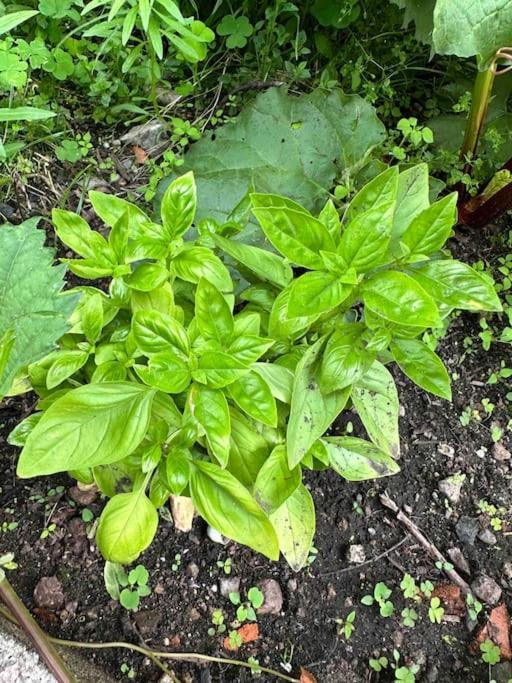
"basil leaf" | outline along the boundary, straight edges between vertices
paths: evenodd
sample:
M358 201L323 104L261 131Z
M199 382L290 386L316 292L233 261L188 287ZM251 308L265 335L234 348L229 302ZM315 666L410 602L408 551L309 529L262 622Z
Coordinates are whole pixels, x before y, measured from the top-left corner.
M226 267L218 257L209 249L205 247L185 245L181 251L171 260L171 271L180 278L188 282L196 284L203 278L209 282L220 291L226 293L232 291L233 285L230 274Z
M23 478L112 463L125 457L135 450L142 440L147 430L154 392L143 386L130 383L110 383L85 385L69 391L50 406L30 435L19 459L17 473Z
M181 353L188 357L189 349L189 344L187 334L185 328L175 319L170 316L155 310L148 309L135 312L132 321L132 328L133 336L139 350L146 354L151 354L176 349Z
M98 293L94 293L86 298L81 309L81 320L83 332L87 340L91 344L95 344L100 337L104 322L102 295Z
M334 309L348 297L353 288L352 286L341 282L339 275L320 270L306 273L293 281L289 288L289 298L287 312L288 318L299 318L317 315Z
M435 301L416 281L404 273L393 271L387 271L376 274L363 285L362 296L365 306L381 317L394 323L419 327L433 327L440 324L441 320Z
M341 476L349 481L363 481L395 474L401 469L392 457L369 442L355 437L326 437L322 442L328 454L330 466Z
M394 166L386 170L375 177L360 190L351 201L344 216L344 222L349 223L358 216L383 205L391 205L396 202L398 189L398 167Z
M189 365L187 360L181 353L170 350L152 355L147 366L143 365L134 365L133 369L142 382L148 385L164 392L177 394L185 390L191 382L191 375Z
M75 350L62 350L55 353L55 359L51 365L46 376L46 385L48 389L53 389L66 379L70 377L81 368L85 365L89 357L89 353L85 351Z
M376 357L376 353L365 349L362 340L362 336L366 329L364 324L358 323L346 323L337 327L327 342L323 355L320 373L320 381L322 389L327 393L337 390L342 390L361 378L366 371L372 364Z
M117 494L109 500L101 515L96 533L96 541L98 548L106 560L123 564L130 564L150 545L156 533L158 525L158 514L142 488L134 492Z
M329 198L318 216L318 220L325 226L336 245L338 243L341 235L341 221L337 210L332 200Z
M213 351L207 351L200 356L196 368L192 370L192 376L196 381L214 388L223 388L240 378L248 372L249 368L243 363L234 358L228 353Z
M158 288L164 284L168 278L169 274L165 266L161 263L140 263L132 273L124 277L124 282L132 289L145 292Z
M493 285L493 281L485 274L475 270L468 265L456 260L442 260L432 261L407 270L408 274L425 289L430 292L434 298L451 307L475 312L488 311L500 312L502 307Z
M230 444L230 415L227 401L222 391L195 384L190 389L188 401L191 413L205 433L209 449L222 467L226 466L229 458Z
M258 360L275 342L273 340L265 339L255 335L250 335L248 334L239 336L231 343L227 351L230 354L235 358L245 364L251 364Z
M166 477L169 488L174 495L181 495L189 482L191 465L190 464L191 458L190 453L187 449L177 448L171 448L166 460Z
M277 560L279 555L279 545L274 529L270 522L249 492L233 475L214 464L202 461L195 461L190 481L190 489L192 500L200 515L213 527L227 537L245 545L273 560Z
M291 201L276 195L267 195L253 193L251 197L252 210L266 236L273 246L292 262L298 265L315 270L323 268L323 263L319 254L320 250L335 251L335 246L331 236L323 224L303 208Z
M318 376L321 359L321 355L325 345L325 338L323 338L307 349L297 366L295 373L290 415L287 430L287 442L288 464L291 469L299 463L317 439L322 436L347 403L350 393L350 388L329 393L322 392Z
M250 420L234 408L230 408L231 427L229 460L227 468L246 488L250 489L254 484L259 470L269 455L269 445L263 436L256 431Z
M8 436L7 441L10 445L21 447L25 445L28 437L41 418L43 414L42 412L35 412L24 419L12 430Z
M277 425L277 408L275 400L268 385L261 375L255 372L250 371L238 380L229 385L228 390L230 396L241 409L254 419L274 427Z
M106 267L111 266L116 263L114 252L110 248L104 237L99 233L91 229L87 222L78 215L72 212L55 208L52 212L52 220L56 233L61 241L75 252L84 258L95 262L96 266L101 267Z
M266 382L269 386L273 396L277 399L285 403L290 403L292 394L294 375L289 369L272 363L266 363L262 362L253 364L251 369L259 374Z
M196 322L201 335L207 339L214 339L222 343L228 342L233 335L234 329L234 320L230 309L224 297L217 288L205 279L201 279L198 284L195 299L195 310Z
M390 202L357 215L347 226L343 232L337 252L345 261L347 268L353 268L358 272L365 272L385 262L391 234L395 203Z
M399 406L398 394L393 377L383 364L376 360L365 375L353 385L351 396L355 408L369 436L378 447L395 458L399 457L400 449L400 443L398 426Z
M215 244L227 254L257 275L261 279L269 282L281 288L285 287L293 280L293 272L290 266L283 258L278 255L263 249L224 238L219 235L213 234L212 238Z
M315 533L316 520L314 503L310 493L304 485L300 484L291 495L275 512L271 514L270 518L278 537L280 550L293 571L297 572L306 565Z
M196 188L193 173L189 172L174 180L168 187L163 196L161 206L161 211L162 223L168 234L169 239L173 240L178 238L185 234L192 224L194 219L196 208Z
M428 255L440 250L450 235L457 218L457 193L454 192L433 204L416 215L401 238L402 243L408 248L411 255Z
M114 360L99 364L94 371L90 380L91 383L111 382L121 382L125 380L127 375L127 368L121 363Z
M143 233L145 225L151 222L150 217L135 205L125 200L110 194L94 191L89 191L89 198L95 212L107 226L108 225L112 229L124 214L128 214L132 237Z
M302 316L293 318L289 318L287 313L288 309L290 294L290 287L280 293L275 300L270 315L268 329L269 336L278 340L291 338L292 340L297 339L302 336L312 323L319 317L320 313L316 313L309 316Z
M62 259L63 262L67 263L70 271L79 277L86 279L99 279L112 276L114 267L113 265L109 266L97 265L97 261L94 259L84 259L80 260L66 259Z
M278 445L273 450L259 471L254 487L254 494L257 501L262 508L268 513L275 512L295 490L301 484L301 469L298 465L291 470L288 468L286 449L285 445Z
M259 336L261 327L261 313L245 310L234 317L234 335L236 338L246 336Z
M414 218L418 214L429 206L429 182L428 167L426 163L421 163L404 171L399 174L397 200L392 231L392 244L396 245Z
M391 353L402 371L414 382L422 388L442 398L451 400L450 378L446 369L439 356L424 343L417 339L395 339L390 346Z

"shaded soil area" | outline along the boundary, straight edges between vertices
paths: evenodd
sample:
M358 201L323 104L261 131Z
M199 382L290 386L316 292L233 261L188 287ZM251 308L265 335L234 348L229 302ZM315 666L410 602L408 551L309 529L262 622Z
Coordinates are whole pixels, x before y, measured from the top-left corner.
M310 566L295 575L283 561L274 563L236 544L217 545L207 537L204 523L197 518L189 535L175 530L169 517L162 520L156 540L139 561L149 570L151 595L142 599L138 613L128 612L109 598L103 584L103 562L93 543L93 528L104 503L98 496L86 501L72 489L73 482L65 476L23 481L15 479L17 450L6 444L7 433L35 406L33 395L4 401L0 414L0 460L2 471L0 497L0 553L13 552L18 566L8 577L43 627L58 637L88 641L125 640L157 649L196 652L225 657L233 656L223 646L224 635L209 635L213 610L223 610L227 626L234 621L236 608L221 593L221 583L227 578L239 578L242 600L250 588L269 578L277 580L284 599L279 613L258 616L260 639L241 647L236 656L244 660L254 656L262 664L297 677L302 665L321 682L395 681L393 650L400 654L397 667L419 665L416 681L489 681L489 667L468 650L478 628L469 629L463 606L448 599L440 625L432 623L428 615L429 601L421 593L418 600L405 599L399 584L407 572L418 582L429 580L436 588L451 581L378 499L384 489L445 556L453 548L467 560L469 572L457 569L470 584L482 574L496 582L503 595L498 598L512 611L512 446L507 425L512 416L506 379L489 386L486 379L503 364L512 366L510 346L493 344L488 352L482 350L477 316L459 315L453 322L439 350L453 377L453 404L421 392L399 373L395 373L402 407L400 423L402 442L401 473L389 479L363 484L347 483L332 472L307 473L305 477L317 507L317 532ZM117 680L158 681L162 675L150 662L126 651L112 650L88 655ZM252 681L251 671L221 664L169 664L182 682ZM364 606L360 601L380 581L392 589L393 616L381 617L377 606ZM63 589L52 606L34 598L34 590L42 577L57 577ZM483 239L471 249L459 242L454 247L467 262L492 256L491 242ZM442 493L439 483L453 474L461 474L460 498ZM355 609L354 632L348 640L339 634L336 619L344 619ZM416 609L418 617L415 627L405 627L401 613L405 607ZM387 657L390 665L379 674L369 668L369 658ZM512 674L504 664L493 668L494 679L506 682ZM484 625L493 605L485 602L477 620ZM355 433L364 433L354 414L347 414L343 422L352 421ZM493 443L493 424L505 431L497 446ZM467 426L459 418L468 407L472 412ZM93 520L81 518L84 506L93 513ZM232 564L230 576L224 572L228 558ZM273 681L275 677L262 675L254 680ZM361 566L349 561L357 556Z

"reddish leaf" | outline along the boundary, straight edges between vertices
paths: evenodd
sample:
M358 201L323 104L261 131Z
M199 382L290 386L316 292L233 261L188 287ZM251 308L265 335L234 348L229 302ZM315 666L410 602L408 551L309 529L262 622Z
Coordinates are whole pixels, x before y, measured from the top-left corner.
M475 639L470 646L470 651L475 654L480 654L479 645L489 639L500 648L500 653L502 658L508 660L512 659L512 653L509 634L510 624L510 619L506 605L503 603L493 609L490 613L489 618L486 624L480 628Z
M135 144L132 148L136 162L139 164L143 164L147 161L148 156L145 150L141 147Z
M300 667L300 683L317 683L315 677L308 671L303 667Z

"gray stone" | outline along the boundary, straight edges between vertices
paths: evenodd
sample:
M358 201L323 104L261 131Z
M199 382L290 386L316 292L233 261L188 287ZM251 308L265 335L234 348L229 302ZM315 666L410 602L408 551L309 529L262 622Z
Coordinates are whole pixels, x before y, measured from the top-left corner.
M239 593L240 589L240 577L230 576L222 578L219 582L220 594L224 597L228 598L230 593Z
M494 605L498 603L502 594L502 590L498 584L491 577L484 575L480 575L471 585L472 590L478 598L487 604Z
M505 562L503 565L503 573L507 579L512 579L512 563L510 560L509 562Z
M496 460L501 461L506 461L511 459L512 457L511 453L505 447L502 443L498 442L493 445L493 453Z
M59 579L55 576L41 578L34 590L34 600L37 606L38 607L53 610L58 610L64 606L65 598L62 586Z
M120 138L122 142L126 144L137 145L141 147L147 152L148 152L156 147L161 143L165 133L165 123L155 120L144 124L135 126L133 127Z
M478 539L482 542L488 545L494 545L497 543L497 539L495 535L488 529L483 529L478 535Z
M147 636L154 633L158 627L162 617L161 613L155 610L144 610L146 611L135 612L134 619L139 630L142 636Z
M480 528L479 521L478 519L465 516L461 516L456 525L456 532L459 539L464 543L473 545Z
M461 492L466 476L460 473L458 473L439 481L438 486L439 490L451 503L455 504L459 502L461 496Z
M364 546L360 545L349 545L346 556L349 563L354 564L360 564L365 562L366 558Z
M36 652L31 651L22 644L9 635L0 632L0 683L56 683L56 680L46 668L40 659Z
M447 552L449 557L453 564L460 570L464 572L469 575L471 572L470 567L468 563L461 550L456 547L454 547L447 550Z
M261 615L266 614L279 614L282 608L283 602L283 595L279 583L273 579L267 579L258 583L258 586L264 595L264 603L256 612Z
M194 579L199 575L199 568L197 564L193 562L192 562L187 565L186 570L186 575Z

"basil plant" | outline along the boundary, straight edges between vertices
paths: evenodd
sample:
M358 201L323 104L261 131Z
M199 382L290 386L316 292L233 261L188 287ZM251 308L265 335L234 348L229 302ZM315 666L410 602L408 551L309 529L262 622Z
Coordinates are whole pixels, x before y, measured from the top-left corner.
M81 258L66 260L71 271L85 280L101 280L99 285L76 287L82 295L58 349L28 368L29 383L39 395L38 410L14 429L9 441L22 448L17 475L25 478L67 471L80 482L95 483L108 500L97 526L96 542L106 560L130 564L153 541L158 525L158 509L167 504L171 494L190 497L199 515L222 534L277 561L280 551L295 571L306 563L316 527L313 499L302 481L304 469L333 469L346 481L360 481L394 474L399 470L398 395L389 366L393 362L422 389L450 400L450 380L443 363L422 337L432 328L439 328L453 309L500 311L492 280L442 251L456 218L456 196L452 194L430 205L427 167L423 165L403 171L391 167L364 187L340 216L330 200L317 217L284 196L251 194L252 213L261 227L263 248L233 239L234 224L220 226L209 220L194 227L196 192L191 172L173 181L163 197L160 223L156 223L135 205L106 194L90 192L90 200L97 215L110 229L107 240L74 213L55 209L53 219L57 236ZM358 412L369 439L345 435L325 436L333 421L349 406Z

